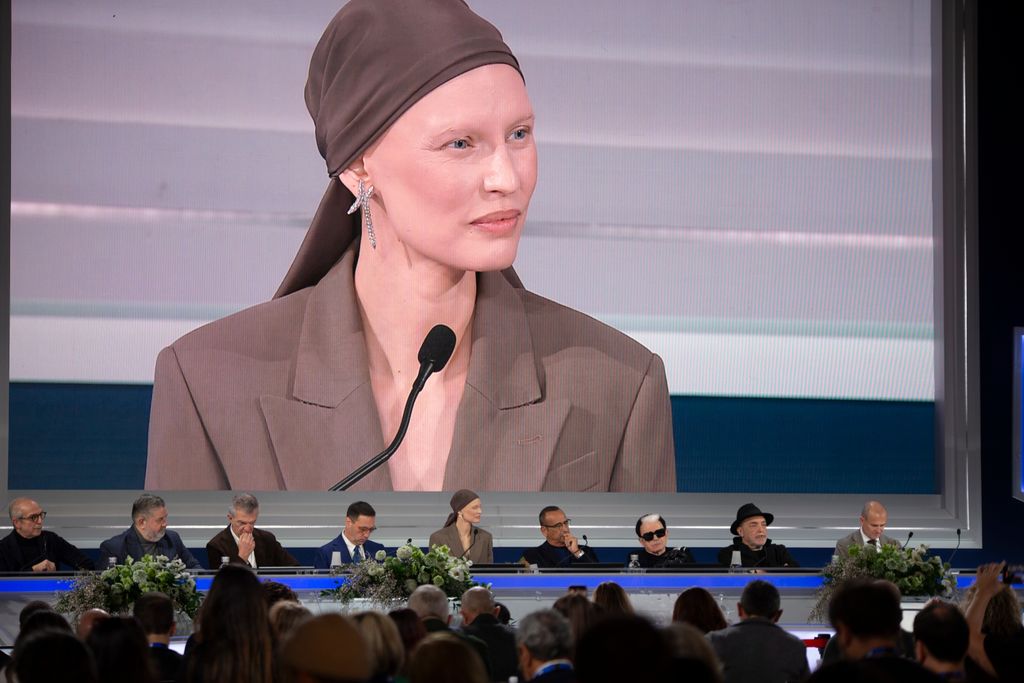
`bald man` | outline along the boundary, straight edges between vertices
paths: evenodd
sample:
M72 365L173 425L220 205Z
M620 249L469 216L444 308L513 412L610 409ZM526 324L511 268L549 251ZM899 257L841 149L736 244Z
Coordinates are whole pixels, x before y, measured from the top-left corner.
M864 504L860 516L860 528L839 540L836 546L835 555L842 559L846 559L849 555L850 547L857 546L875 551L885 545L901 546L900 541L884 534L887 521L887 510L879 501L869 501Z
M35 572L56 571L62 564L71 569L95 569L94 563L77 548L56 534L43 529L46 513L36 501L28 498L15 498L8 506L9 514L13 528L12 532L0 541L0 571L31 571Z

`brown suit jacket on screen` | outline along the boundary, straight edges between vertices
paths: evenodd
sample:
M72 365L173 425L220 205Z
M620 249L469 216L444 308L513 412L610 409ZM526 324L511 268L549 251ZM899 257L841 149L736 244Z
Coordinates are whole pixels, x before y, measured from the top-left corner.
M357 250L352 246L318 284L224 318L189 333L161 352L157 360L150 428L146 489L324 490L385 447L371 386L364 337L352 280ZM601 491L675 491L673 435L666 377L661 359L638 343L598 321L513 285L501 272L479 274L470 364L457 418L442 490ZM354 486L354 490L384 491L393 489L386 464Z

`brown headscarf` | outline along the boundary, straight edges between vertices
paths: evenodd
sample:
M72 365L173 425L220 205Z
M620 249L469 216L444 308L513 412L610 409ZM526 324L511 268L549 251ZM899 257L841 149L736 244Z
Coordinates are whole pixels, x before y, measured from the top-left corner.
M459 511L474 500L478 499L480 496L473 491L468 489L459 489L452 497L450 501L450 506L452 511L448 516L446 521L443 527L448 527L455 523Z
M357 160L401 115L426 94L456 76L487 64L507 64L519 70L518 63L496 28L471 11L463 0L351 0L338 12L327 27L312 55L305 94L308 109L314 122L318 147L326 162L328 174L332 179L300 248L275 298L317 283L332 266L358 232L359 215L345 215L354 198L335 177Z

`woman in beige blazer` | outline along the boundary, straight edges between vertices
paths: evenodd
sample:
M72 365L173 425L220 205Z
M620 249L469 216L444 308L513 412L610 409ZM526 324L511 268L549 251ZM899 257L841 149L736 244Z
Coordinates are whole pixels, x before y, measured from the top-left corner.
M480 497L470 489L461 489L454 494L450 502L451 510L443 528L431 534L429 541L430 548L443 545L448 547L452 555L470 560L474 564L493 564L493 538L490 533L478 527L482 514L482 505Z
M157 361L145 487L152 489L325 489L383 449L397 431L407 394L418 371L417 351L428 329L444 322L458 339L450 360L420 394L403 444L392 459L354 487L363 490L430 490L675 491L672 421L662 360L638 343L591 318L526 291L511 268L537 177L533 111L518 64L496 29L458 0L424 3L395 0L351 0L331 21L312 57L305 95L331 181L300 250L274 299L194 331L162 351Z

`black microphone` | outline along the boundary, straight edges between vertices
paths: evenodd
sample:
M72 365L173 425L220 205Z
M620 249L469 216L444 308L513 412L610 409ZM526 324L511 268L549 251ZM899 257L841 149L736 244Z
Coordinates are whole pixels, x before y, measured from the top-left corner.
M902 544L901 549L905 549L906 547L909 543L915 532L911 531L908 534L906 541Z
M434 326L427 334L419 350L418 357L420 368L407 400L399 428L392 442L380 453L359 467L327 490L333 491L346 490L386 462L397 450L405 436L409 424L414 403L430 375L443 369L452 355L456 342L455 334L449 327L440 324Z
M584 545L589 546L589 542L586 534L582 534L581 537L584 543Z
M956 546L947 563L952 569L952 560L958 551L961 541L961 529L957 527L956 532L957 538L957 542Z

